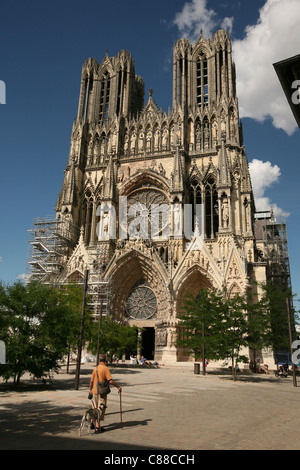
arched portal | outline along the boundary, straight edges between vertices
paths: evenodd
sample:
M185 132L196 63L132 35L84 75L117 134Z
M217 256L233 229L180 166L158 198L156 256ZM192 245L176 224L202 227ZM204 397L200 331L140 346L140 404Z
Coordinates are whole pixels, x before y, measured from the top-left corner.
M201 289L212 289L213 287L212 281L208 278L205 272L197 264L187 271L182 276L178 283L177 289L176 304L176 316L178 316L184 297L188 293L194 296L196 296Z
M201 266L196 265L187 271L181 278L178 284L177 290L176 303L176 317L178 318L182 309L185 296L189 294L196 297L200 290L205 289L212 289L213 287L212 281L208 278L206 274L200 267ZM189 360L189 354L181 348L177 348L177 361L185 361ZM177 335L183 334L179 326L177 330Z
M111 302L113 319L139 328L144 330L151 328L151 334L153 338L153 348L156 349L158 342L156 341L158 325L167 320L170 308L169 297L169 293L166 280L163 274L163 270L157 263L159 257L153 254L151 249L146 248L144 253L142 249L145 245L142 244L138 250L138 240L133 250L133 242L131 242L127 252L116 257L107 273L112 281L112 295Z

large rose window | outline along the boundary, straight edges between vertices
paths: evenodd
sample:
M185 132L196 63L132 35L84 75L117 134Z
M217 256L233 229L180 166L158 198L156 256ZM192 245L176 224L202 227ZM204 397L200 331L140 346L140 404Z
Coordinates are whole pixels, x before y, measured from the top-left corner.
M126 312L128 317L132 319L140 320L144 320L152 318L156 315L157 303L155 295L150 286L147 283L143 283L133 288L128 297L126 304Z

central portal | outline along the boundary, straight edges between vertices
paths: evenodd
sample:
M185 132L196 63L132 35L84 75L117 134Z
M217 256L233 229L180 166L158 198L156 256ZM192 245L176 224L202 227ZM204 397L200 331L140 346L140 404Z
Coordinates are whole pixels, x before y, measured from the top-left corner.
M154 358L155 344L155 328L153 327L145 327L147 328L143 328L142 336L142 340L141 355L145 357L148 360L153 360Z

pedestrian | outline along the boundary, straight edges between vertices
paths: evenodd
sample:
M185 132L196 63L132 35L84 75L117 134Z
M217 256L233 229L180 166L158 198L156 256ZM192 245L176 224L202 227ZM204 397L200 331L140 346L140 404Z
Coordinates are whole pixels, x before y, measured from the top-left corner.
M109 369L106 365L106 354L100 354L99 359L99 364L93 371L90 383L89 389L89 393L93 394L93 401L94 407L100 409L100 421L104 419L105 412L107 407L107 395L99 395L97 386L98 382L108 382L112 385L118 388L119 394L123 389L113 380ZM100 423L97 423L95 431L100 432ZM103 432L103 427L101 429Z

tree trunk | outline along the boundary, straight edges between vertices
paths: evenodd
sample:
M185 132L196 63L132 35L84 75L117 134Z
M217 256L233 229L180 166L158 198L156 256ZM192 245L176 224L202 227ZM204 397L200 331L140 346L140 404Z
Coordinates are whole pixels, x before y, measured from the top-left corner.
M67 375L69 372L70 358L70 346L68 350L67 363Z
M235 364L234 357L232 357L232 373L233 381L236 381L236 373Z
M206 374L205 359L205 347L206 346L202 345L202 375L205 375Z

